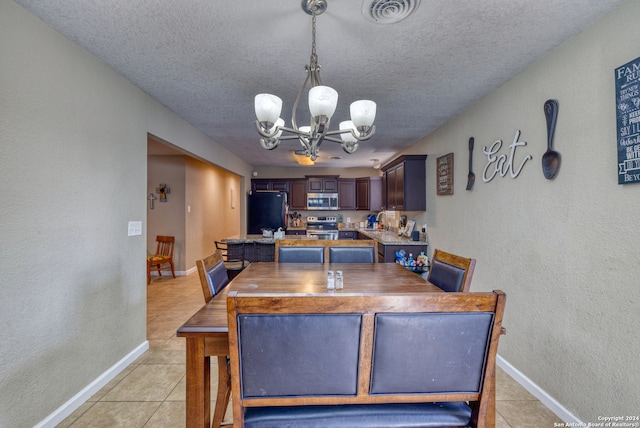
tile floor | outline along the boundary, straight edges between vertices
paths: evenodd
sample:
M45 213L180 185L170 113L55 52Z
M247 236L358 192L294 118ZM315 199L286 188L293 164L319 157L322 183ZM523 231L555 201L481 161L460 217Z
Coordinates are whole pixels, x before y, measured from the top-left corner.
M174 336L177 328L203 305L204 301L197 272L185 277L152 277L152 283L148 286L147 303L147 336L151 348L61 423L57 427L96 427L105 428L119 427L172 428L185 427L185 339ZM497 379L497 403L496 428L540 428L553 427L555 422L562 421L502 370L498 368ZM217 368L213 359L211 384L214 389L217 384ZM229 407L224 423L232 423L231 411ZM215 389L210 395L215 398Z

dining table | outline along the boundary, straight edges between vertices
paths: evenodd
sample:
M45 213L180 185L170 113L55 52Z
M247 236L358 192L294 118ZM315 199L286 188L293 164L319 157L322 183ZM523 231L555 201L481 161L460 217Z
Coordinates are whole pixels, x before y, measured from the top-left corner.
M331 294L348 294L352 295L378 293L430 293L443 291L420 276L395 263L349 263L345 264L317 263L289 263L253 262L246 268L177 330L177 336L186 338L186 426L190 428L220 427L224 416L231 392L231 380L228 362L229 351L227 309L227 294L231 291L242 293L307 295L311 298ZM218 365L218 385L213 420L211 422L210 403L210 357L217 357ZM343 289L327 289L327 280L329 271L342 271Z

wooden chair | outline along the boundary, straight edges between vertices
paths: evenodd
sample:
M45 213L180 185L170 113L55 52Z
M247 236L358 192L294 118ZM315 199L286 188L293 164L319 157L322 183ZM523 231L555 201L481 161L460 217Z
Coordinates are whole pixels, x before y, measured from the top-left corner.
M447 292L469 292L476 261L476 259L466 258L435 249L432 259L427 280Z
M147 284L150 284L151 280L151 268L156 267L159 276L162 276L161 271L161 265L166 264L170 265L173 278L175 278L173 256L175 240L175 236L156 236L157 248L155 254L147 256Z
M324 263L325 259L325 247L321 241L322 240L297 240L277 239L275 242L275 262L280 263Z
M230 282L228 276L224 263L221 252L217 249L214 253L201 260L197 260L196 262L205 301L206 304Z
M404 295L364 294L353 295L339 294L322 296L292 295L242 294L232 291L227 298L234 427L279 426L313 427L328 426L336 428L408 426L446 426L495 427L495 363L506 296L501 290L490 293L431 293Z
M216 249L221 252L224 263L229 279L231 280L236 276L250 264L249 260L245 260L244 251L245 245L242 243L237 244L215 241Z
M372 240L338 240L336 241L329 241L327 244L327 252L325 255L327 260L331 263L377 263L377 248L376 241Z

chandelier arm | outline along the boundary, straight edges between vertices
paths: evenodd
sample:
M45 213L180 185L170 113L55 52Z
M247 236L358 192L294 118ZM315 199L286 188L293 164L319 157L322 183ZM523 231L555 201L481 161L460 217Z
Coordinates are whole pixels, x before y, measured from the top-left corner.
M254 123L257 130L260 135L266 138L273 138L277 133L277 129L272 133L267 132L262 126L260 122L261 121L256 120Z
M296 118L296 114L298 105L304 91L310 78L310 74L308 69L305 66L306 72L306 76L303 84L297 96L293 105L292 112L291 122L295 130L299 130L298 129Z
M349 154L353 154L354 153L358 150L359 144L358 142L344 142L342 145L343 150L347 153Z
M267 138L260 138L260 143L263 148L267 150L272 150L279 146L280 141L279 139Z

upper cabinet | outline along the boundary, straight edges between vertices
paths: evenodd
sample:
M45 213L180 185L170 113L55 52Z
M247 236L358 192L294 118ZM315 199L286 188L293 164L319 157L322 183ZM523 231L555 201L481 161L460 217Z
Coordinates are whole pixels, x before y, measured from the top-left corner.
M307 176L307 187L308 193L338 193L338 176Z
M338 196L339 208L342 210L356 210L356 179L349 178L342 179L338 179Z
M364 177L356 179L356 210L379 211L383 209L383 205L382 198L383 194L382 189L382 177Z
M307 210L307 203L306 199L307 193L307 179L291 179L290 181L289 204L290 210Z
M405 155L395 159L381 168L384 174L384 181L386 184L386 209L390 210L411 211L422 211L426 210L426 164L425 166L426 155Z
M269 190L289 192L290 190L290 181L286 179L251 179L252 191L261 190Z

